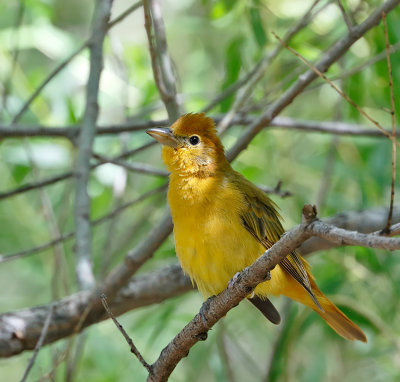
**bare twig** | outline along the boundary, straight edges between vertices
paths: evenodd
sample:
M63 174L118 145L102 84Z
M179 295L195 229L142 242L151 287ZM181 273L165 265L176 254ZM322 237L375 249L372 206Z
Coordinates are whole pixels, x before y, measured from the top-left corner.
M133 12L135 11L142 6L142 1L137 1L137 2L133 4L124 11L118 16L109 22L107 28L108 30L114 27L114 26L122 21Z
M341 0L337 0L338 6L342 14L344 20L349 31L350 33L351 31L353 26L351 21L346 12L344 8Z
M151 366L146 362L141 354L137 348L134 344L133 341L127 333L123 327L118 321L112 312L107 302L107 298L103 293L100 297L103 305L108 314L123 336L130 347L132 353L137 357L139 361L147 370L149 373L151 370Z
M27 378L29 373L33 366L39 352L44 343L46 336L48 332L49 328L53 315L54 310L54 306L55 305L51 304L45 321L38 340L33 352L33 354L29 361L28 365L21 380L21 382L25 382Z
M45 186L49 185L74 177L75 173L70 171L62 174L39 181L32 182L16 188L11 190L0 193L0 200L10 197ZM154 145L154 141L143 145L135 149L129 150L121 154L112 159L117 159L116 160L132 156ZM92 170L107 162L100 161L99 163L94 164L90 166L91 171ZM134 171L132 166L131 170Z
M389 85L390 90L391 110L390 110L392 122L392 132L391 136L392 146L392 172L391 187L390 200L389 211L386 225L384 229L383 228L383 233L389 233L390 227L392 223L392 219L394 200L395 190L396 168L396 142L395 111L394 92L393 85L392 70L390 58L389 47L390 46L389 41L388 33L387 29L386 16L385 12L382 12L382 18L384 26L385 40L386 55L388 71Z
M181 268L177 265L169 268L158 270L153 273L137 277L117 293L110 304L115 315L119 315L129 310L161 301L172 296L178 295L191 289L191 284L188 278L184 277ZM8 357L34 347L40 334L43 322L48 312L49 306L43 306L15 312L11 312L0 315L0 357ZM97 311L93 309L85 314L92 298L92 293L88 291L81 291L54 303L55 309L54 319L45 343L49 343L71 335L76 329L77 325L80 321L79 330L106 318L102 312L103 308ZM380 236L376 233L365 235L355 232L338 228L320 221L315 221L305 229L306 236L315 234L332 237L337 245L359 245L377 247L400 247L400 238L392 239ZM374 231L382 226L382 222L386 220L387 209L377 209L359 213L343 213L327 220L331 222L335 222L352 230L357 229ZM143 249L137 248L135 253L143 253L151 250L144 247L146 240L141 245ZM152 231L153 237L157 239L156 232ZM349 236L352 241L356 237L358 241L349 242ZM396 213L400 220L400 209ZM314 252L321 248L313 247ZM292 233L288 237L292 238ZM83 315L86 319L82 320Z
M283 191L281 187L282 185L282 181L279 181L276 186L272 188L267 186L258 184L257 187L264 191L265 193L270 194L274 194L278 195L282 198L285 198L293 195L290 191L284 190Z

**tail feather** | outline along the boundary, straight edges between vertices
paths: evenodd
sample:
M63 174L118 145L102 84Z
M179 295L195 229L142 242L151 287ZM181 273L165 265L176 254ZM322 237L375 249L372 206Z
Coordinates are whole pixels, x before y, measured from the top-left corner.
M322 293L316 284L313 276L311 273L308 263L302 258L303 263L308 274L312 291L322 307L323 311L315 304L308 294L302 293L295 293L294 295L286 294L291 298L300 302L310 307L323 318L328 325L338 334L344 338L350 340L358 340L363 342L367 342L367 338L360 328L354 323L338 308Z
M367 338L360 328L355 324L342 312L328 299L324 295L323 297L322 306L325 312L323 312L317 308L312 307L314 311L319 314L334 331L341 336L349 340L358 340L363 342L367 342Z

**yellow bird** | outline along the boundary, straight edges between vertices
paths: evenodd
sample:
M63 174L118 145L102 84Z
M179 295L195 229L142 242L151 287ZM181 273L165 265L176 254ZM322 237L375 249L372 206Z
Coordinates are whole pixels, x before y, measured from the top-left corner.
M234 275L250 265L279 239L284 232L276 206L267 195L239 173L233 170L225 156L223 147L217 135L213 120L202 114L193 114L182 115L170 128L152 128L146 132L163 145L162 157L170 172L168 198L173 221L176 252L183 269L196 284L204 298L216 295L225 289ZM321 316L333 330L346 339L367 342L364 333L321 292L317 286L308 264L298 253L293 251L271 271L271 279L258 285L249 299L270 321L276 324L280 322L280 315L267 297L282 294L311 308Z

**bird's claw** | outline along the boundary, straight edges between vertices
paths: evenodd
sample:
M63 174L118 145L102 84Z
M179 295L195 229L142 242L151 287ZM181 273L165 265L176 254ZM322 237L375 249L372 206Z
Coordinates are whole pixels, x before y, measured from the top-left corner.
M240 272L237 272L228 283L228 289L232 288L235 281L237 281L238 278L240 274Z
M272 277L270 271L267 271L267 273L265 277L265 281L267 281L271 280Z
M207 326L208 325L207 320L205 316L205 313L209 308L210 303L211 299L215 296L211 296L204 302L200 309L199 313L201 320L203 324L203 325Z

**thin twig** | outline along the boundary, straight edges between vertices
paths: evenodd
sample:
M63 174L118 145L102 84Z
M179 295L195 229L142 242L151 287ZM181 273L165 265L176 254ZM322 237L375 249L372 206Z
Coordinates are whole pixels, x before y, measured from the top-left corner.
M47 316L40 334L40 336L34 349L33 354L29 361L28 365L21 380L21 382L25 382L27 378L29 373L33 366L39 352L43 344L47 334L53 315L54 310L54 306L55 305L51 304Z
M146 362L141 354L137 348L134 344L132 339L131 338L127 333L123 327L118 321L112 312L107 302L106 294L102 294L100 297L102 303L104 307L108 314L123 336L130 347L131 351L138 359L141 364L146 368L149 373L151 372L151 366Z
M391 136L392 146L392 175L391 184L390 203L388 216L386 225L382 232L389 233L390 227L392 223L392 218L394 201L395 191L396 167L396 140L395 113L394 90L393 85L392 70L390 58L389 47L390 47L388 34L387 27L386 16L385 12L382 12L382 18L384 27L385 39L385 47L388 71L390 94L391 108L390 112L392 121L392 132Z
M155 271L138 276L131 280L117 295L110 304L114 314L118 316L133 309L159 303L169 298L177 296L193 289L190 279L184 275L179 265L174 265L162 268ZM49 305L33 307L6 313L0 314L0 358L9 357L34 348L49 310ZM84 326L80 325L80 330L108 318L101 303L101 309L95 314L86 315L85 310L89 304L91 295L89 291L80 291L53 303L55 307L52 323L45 340L45 344L52 343L57 340L70 336L75 333L82 316L87 317Z
M341 0L337 0L338 6L342 14L343 18L345 22L349 32L351 32L353 26L352 23L345 10Z
M189 279L183 275L179 265L162 269L149 274L136 277L127 286L120 290L110 303L115 314L118 315L135 308L159 302L172 296L176 296L191 289L191 284ZM39 330L48 312L49 306L40 306L7 313L0 315L0 357L8 357L34 347L37 341ZM103 307L98 311L91 310L90 315L86 312L91 300L92 293L88 291L81 291L54 303L56 307L55 319L45 342L49 343L71 335L76 329L78 320L80 329L104 319L102 315ZM337 245L361 245L367 247L378 247L390 249L400 248L400 238L394 239L383 237L375 233L364 235L353 231L343 230L317 220L306 227L306 236L316 234L321 236L328 235L334 240ZM386 219L386 211L374 209L363 213L342 213L329 220L338 221L352 229L365 229L365 224L374 224L372 230L377 229L381 226L381 221ZM292 239L296 240L296 235L292 232L297 232L300 227L296 227L283 237L285 241L297 246ZM144 247L146 240L141 243L142 249L136 247L136 255L143 254L153 249ZM281 246L284 244L280 242L279 246L284 254L291 252ZM162 240L158 238L159 233L152 231L153 239ZM202 333L203 327L199 327L198 333ZM202 318L198 316L199 322L203 322ZM263 273L267 269L262 265ZM355 237L357 241L349 241ZM115 273L114 278L119 277Z
M71 171L58 175L39 181L32 182L8 191L0 192L0 200L10 197L45 186L49 185L74 177L75 173ZM112 158L116 160L132 156L154 145L154 141L153 141L138 147L138 148L126 151L114 158ZM89 167L92 170L107 162L100 161L99 163L93 164ZM130 170L134 171L133 168Z
M385 128L386 133L369 128L365 125L332 121L311 121L295 119L295 118L277 116L269 124L270 127L282 127L292 129L296 129L341 135L369 136L376 137L386 136L391 133L391 129ZM75 126L53 127L48 127L37 125L28 126L22 125L4 126L0 125L0 137L6 138L45 137L57 137L69 139L73 141L77 138L80 127ZM97 135L111 135L129 132L143 131L152 127L168 126L168 120L152 120L133 123L127 123L118 125L98 126L96 132ZM243 113L235 116L230 125L240 125L244 126L252 124L256 121L256 117ZM136 149L132 150L132 154L126 154L128 156L154 145L155 140L153 140ZM211 116L217 124L223 119L226 114L219 114ZM269 125L263 124L263 128ZM398 129L396 129L397 135L399 135Z

